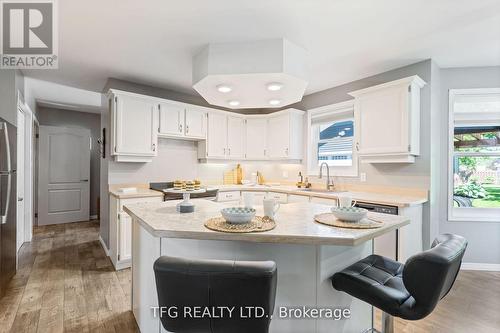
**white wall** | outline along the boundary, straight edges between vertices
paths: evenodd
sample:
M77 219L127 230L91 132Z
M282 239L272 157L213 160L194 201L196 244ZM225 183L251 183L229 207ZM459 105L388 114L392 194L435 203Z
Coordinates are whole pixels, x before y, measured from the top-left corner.
M449 89L486 88L500 88L500 67L478 67L474 68L459 68L441 69L440 102L440 115L441 137L439 141L432 141L436 144L440 144L440 162L439 177L440 181L439 192L439 233L454 233L464 236L470 242L464 257L464 262L473 263L479 263L500 264L500 222L478 222L474 221L464 222L448 221L447 217L448 161L448 108L449 99L448 95Z

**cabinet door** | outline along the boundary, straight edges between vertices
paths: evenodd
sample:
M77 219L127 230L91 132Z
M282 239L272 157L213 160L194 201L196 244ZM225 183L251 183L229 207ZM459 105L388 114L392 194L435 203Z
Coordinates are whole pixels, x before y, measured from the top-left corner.
M116 155L145 156L156 156L157 136L157 123L156 118L157 114L156 103L146 98L124 95L115 96L115 111L112 119L115 123L114 135L116 136L114 151Z
M182 136L184 132L183 126L184 118L184 106L180 105L165 103L159 103L159 135L178 136Z
M289 152L289 140L290 136L289 121L289 115L282 115L278 116L269 118L268 123L268 154L270 158L279 159L288 158Z
M246 159L266 159L267 141L267 118L251 118L246 120L246 141L245 139L246 147Z
M227 138L227 116L223 114L215 113L208 113L207 136L207 157L218 158L226 158Z
M119 240L118 259L119 261L126 260L131 258L131 252L132 244L131 246L132 241L131 228L132 227L131 218L128 214L124 213L119 213L118 225L119 227Z
M205 139L206 137L206 112L202 110L190 107L188 107L185 112L185 136L187 137Z
M237 159L242 159L244 156L244 120L243 118L237 117L227 116L227 152L226 154L228 158Z
M397 87L375 92L360 96L356 101L356 121L358 133L359 154L365 154L402 153L408 153L409 149L408 102L409 104L407 87Z

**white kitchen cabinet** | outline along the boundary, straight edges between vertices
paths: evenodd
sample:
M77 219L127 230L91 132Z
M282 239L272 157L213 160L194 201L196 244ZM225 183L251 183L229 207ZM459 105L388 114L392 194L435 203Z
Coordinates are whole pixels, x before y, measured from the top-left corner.
M417 75L371 87L349 93L355 100L356 147L362 163L413 163L419 154L420 128L420 90L426 83Z
M290 203L304 202L308 202L310 201L310 197L308 196L298 195L290 194L289 193L287 202Z
M310 197L312 198L309 200L313 203L317 203L326 205L338 207L337 200L333 198L332 198Z
M153 157L157 155L157 105L154 99L141 95L111 90L109 95L110 103L111 131L111 154L116 161L133 162L150 162Z
M192 106L188 106L185 111L185 137L189 138L202 139L206 139L206 116L207 112L203 109Z
M245 142L245 149L246 159L253 160L263 160L268 158L266 153L267 151L267 127L268 123L267 118L260 117L258 118L249 118L245 120L246 125Z
M268 192L250 191L242 191L241 194L242 198L243 198L245 194L249 194L253 196L253 204L256 205L263 205L263 201L265 197L266 199L267 193Z
M159 111L159 131L158 135L161 137L187 139L205 139L206 131L206 112L204 109L193 106L187 104L169 101L160 101L158 105Z
M243 117L227 116L227 148L226 152L227 158L232 159L243 159L245 155L244 135L245 131L245 121Z
M184 105L180 104L176 104L165 102L159 102L159 136L175 136L180 137L184 135L184 115L185 109Z
M123 211L123 205L150 202L163 202L163 197L161 195L153 197L125 198L118 198L113 195L109 195L109 226L110 230L109 239L109 256L116 270L127 268L131 266L132 235L131 234L131 218L127 213Z
M240 195L240 191L219 191L217 197L217 202L236 202L239 204L241 196Z
M206 141L204 145L200 143L199 148L199 153L201 150L200 158L209 158L224 159L226 158L227 140L227 115L223 113L213 112L209 112L207 118L207 137Z
M301 160L303 155L303 111L288 109L276 114L271 114L268 119L267 133L267 139L268 155L270 159L281 160Z
M284 204L288 203L288 194L284 193L274 192L268 192L267 196L268 198L272 198L278 201L279 203Z

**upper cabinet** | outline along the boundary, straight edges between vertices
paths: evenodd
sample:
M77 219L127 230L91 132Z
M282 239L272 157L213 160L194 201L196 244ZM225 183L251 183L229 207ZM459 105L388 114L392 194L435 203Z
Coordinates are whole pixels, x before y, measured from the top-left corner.
M157 155L157 104L153 101L145 96L134 94L115 91L111 91L109 97L111 124L111 154L116 161L125 162L149 162L153 157Z
M243 159L245 156L244 138L245 128L245 120L243 117L233 116L227 116L227 157L231 159Z
M303 111L292 109L288 109L267 115L238 115L227 112L213 111L208 113L207 141L198 145L199 159L207 161L211 159L242 160L267 160L298 161L302 159L303 143Z
M267 154L270 159L285 160L301 160L303 155L303 112L298 110L290 109L270 115L268 119L267 134L267 142L268 152Z
M355 98L356 147L362 163L413 163L419 154L420 142L420 90L426 83L417 75L348 93Z
M159 125L158 133L160 137L168 137L184 139L205 139L206 135L206 112L203 108L189 105L182 103L168 101L158 102L159 114Z
M252 160L263 160L267 158L267 134L268 117L256 117L250 118L250 117L245 120L246 129L245 134L245 150L246 158Z

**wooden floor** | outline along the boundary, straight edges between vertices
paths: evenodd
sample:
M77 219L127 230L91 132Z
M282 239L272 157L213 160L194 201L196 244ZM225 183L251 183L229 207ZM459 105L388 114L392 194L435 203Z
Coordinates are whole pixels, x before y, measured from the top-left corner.
M0 332L41 332L46 333L69 332L114 332L119 333L138 332L130 307L131 270L114 271L98 240L98 222L85 222L35 228L33 241L24 245L21 249L18 273L11 282L6 295L0 301ZM481 333L500 332L500 273L462 271L453 289L432 314L423 320L413 322L396 320L396 332L415 333L465 333L476 332Z

